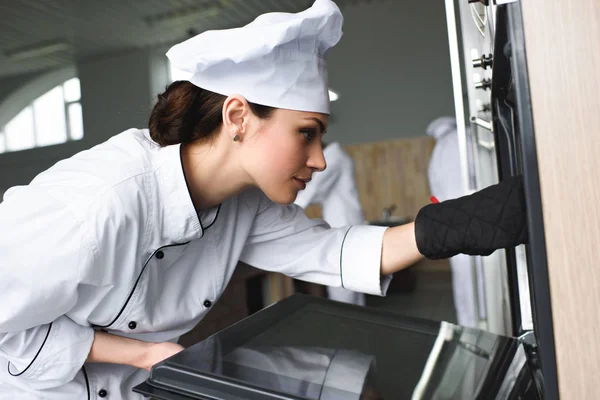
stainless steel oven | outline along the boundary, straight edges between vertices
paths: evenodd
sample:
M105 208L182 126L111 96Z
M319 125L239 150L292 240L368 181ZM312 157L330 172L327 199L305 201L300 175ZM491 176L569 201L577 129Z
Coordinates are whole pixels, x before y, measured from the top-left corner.
M520 1L510 0L498 1L446 0L457 119L462 122L462 145L465 191L477 190L510 176L523 175L524 179L528 214L529 244L497 253L492 257L472 260L481 284L478 288L479 304L483 304L481 323L482 328L519 338L529 343L530 361L542 367L536 379L548 399L558 398L558 389L546 253L538 168L527 66L527 59ZM476 180L468 180L468 175L474 175Z

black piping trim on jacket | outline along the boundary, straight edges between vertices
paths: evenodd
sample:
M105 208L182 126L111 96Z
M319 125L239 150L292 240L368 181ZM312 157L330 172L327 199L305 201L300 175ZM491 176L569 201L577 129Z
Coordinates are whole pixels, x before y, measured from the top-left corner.
M202 232L200 237L201 239L204 235L204 231L212 226L216 221L218 217L221 207L222 204L219 204L216 215L214 219L209 225L205 227L202 225L202 221L200 216L196 211L196 215L200 225ZM186 176L185 173L182 156L182 147L180 144L180 149L179 153L181 166L184 178L184 179L190 200L193 203L191 195L190 186Z
M211 223L203 229L203 231L208 229L209 228L214 225L214 224L217 220L219 215L222 204L219 204L215 217ZM201 219L200 222L201 224Z
M85 365L83 365L82 368L85 380L87 392L87 399L90 400L91 400L91 395L89 381L86 369L85 370Z
M352 226L346 231L346 232L343 239L340 251L340 273L341 283L341 287L344 288L343 277L342 261L343 249L344 244L347 236Z
M32 360L29 364L24 370L17 374L15 374L11 373L10 368L10 361L9 361L7 366L8 372L11 376L16 377L17 377L25 373L33 364L39 355L45 344L49 336L52 327L52 323L50 323L45 337L42 344L35 355Z
M140 280L142 275L150 261L158 251L170 247L181 246L185 245L189 243L189 242L168 245L160 247L153 252L148 258L138 276L134 285L121 309L115 318L107 325L93 325L94 327L101 328L105 328L109 327L115 323L119 318L125 309L131 298Z
M192 199L189 183L185 174L185 170L183 162L182 153L182 145L184 144L181 144L179 150L179 154L181 167L184 180L190 201L195 209L195 206ZM204 227L202 226L202 222L200 216L197 212L196 209L195 213L201 228L201 234L200 238L204 237Z

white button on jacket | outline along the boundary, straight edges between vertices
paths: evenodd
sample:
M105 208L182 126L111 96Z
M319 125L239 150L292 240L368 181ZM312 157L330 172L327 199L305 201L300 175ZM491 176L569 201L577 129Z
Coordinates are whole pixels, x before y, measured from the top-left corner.
M132 129L119 134L106 142L58 163L38 176L28 185L9 189L0 208L0 399L77 399L98 398L123 399L142 398L130 389L147 378L147 372L126 366L85 362L92 344L94 329L104 329L110 333L153 342L174 340L194 327L223 292L239 259L259 268L330 286L342 286L355 291L384 296L390 279L379 277L383 227L359 226L331 229L321 221L309 220L298 206L278 206L256 189L246 191L198 215L191 201L181 164L179 144L161 148L150 139L147 131Z

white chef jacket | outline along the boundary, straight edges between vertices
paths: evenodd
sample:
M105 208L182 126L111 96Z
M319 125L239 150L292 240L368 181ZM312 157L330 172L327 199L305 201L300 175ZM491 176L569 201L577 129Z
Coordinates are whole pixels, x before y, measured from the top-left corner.
M239 260L263 269L330 286L339 286L376 295L385 295L391 277L380 277L380 259L384 228L365 226L330 230L323 222L308 219L299 207L276 205L257 189L248 190L198 214L191 201L180 158L180 145L161 147L152 141L147 130L132 129L115 136L106 142L63 161L37 176L29 185L11 188L0 205L0 382L0 399L97 399L102 394L111 399L142 398L130 389L145 379L148 373L128 366L85 362L92 344L95 329L150 342L173 341L196 325L224 291Z

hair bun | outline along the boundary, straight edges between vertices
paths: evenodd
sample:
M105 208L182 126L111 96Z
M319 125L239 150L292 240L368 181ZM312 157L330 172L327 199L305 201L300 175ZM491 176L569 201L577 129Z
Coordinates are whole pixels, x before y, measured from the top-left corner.
M161 146L165 146L189 142L210 137L222 125L222 109L226 96L200 88L187 81L176 81L169 85L164 93L158 94L156 103L149 118L149 127L151 139ZM268 118L274 110L270 107L248 103L253 113L262 118Z

